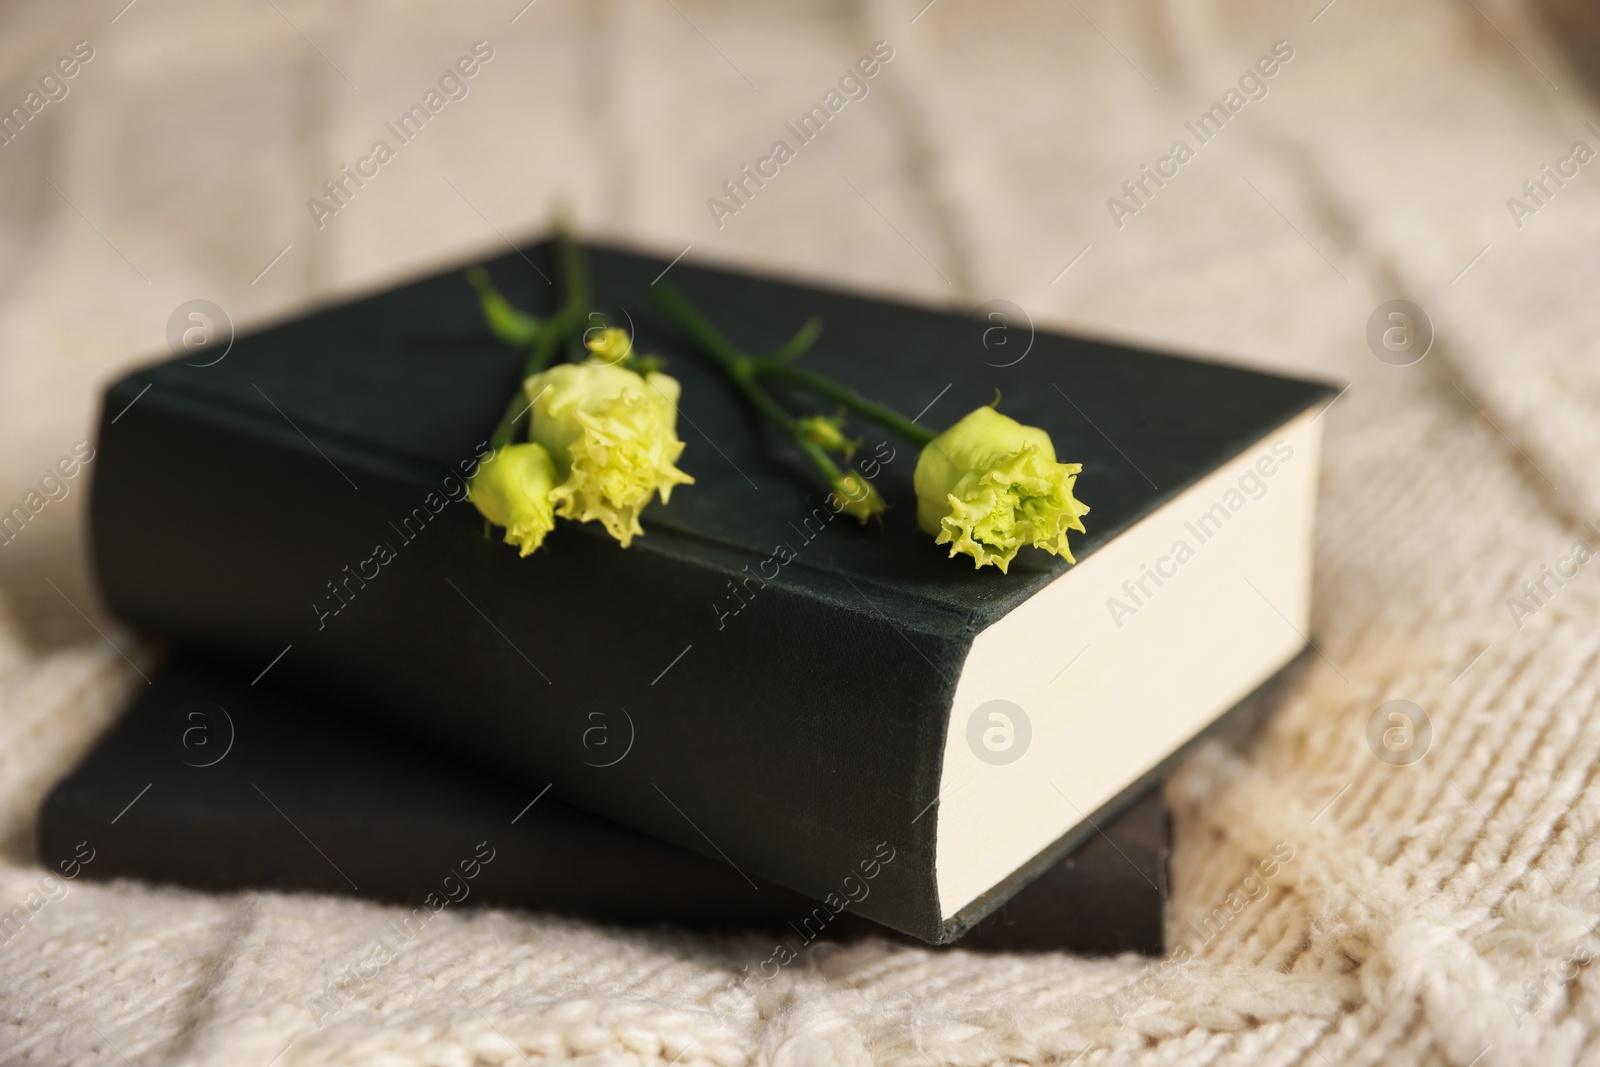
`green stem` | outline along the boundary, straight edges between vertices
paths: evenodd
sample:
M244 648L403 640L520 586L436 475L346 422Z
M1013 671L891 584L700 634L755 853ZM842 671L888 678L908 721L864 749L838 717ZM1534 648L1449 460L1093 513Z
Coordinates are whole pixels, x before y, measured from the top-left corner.
M587 269L581 250L563 227L554 236L564 298L563 305L542 321L529 349L522 371L523 380L545 370L563 343L572 339L575 330L584 323L590 300L590 287ZM515 442L527 420L530 407L525 398L525 392L520 386L508 403L502 418L491 436L490 443L497 450Z
M866 399L847 387L823 375L791 365L787 351L780 350L781 355L759 359L743 354L671 286L662 286L657 291L658 302L713 359L730 375L757 378L765 376L788 382L821 394L885 426L921 447L925 446L937 435L884 405ZM816 328L809 321L797 337L805 346L816 336ZM799 347L793 341L784 348Z
M836 487L844 474L822 447L802 436L795 434L793 438L797 444L824 476L830 486Z
M760 361L735 347L672 286L664 285L655 290L655 299L756 409L786 433L819 470L832 487L843 476L840 469L821 447L807 437L795 419L786 412L757 381L756 369Z
M655 288L654 295L657 302L677 323L702 350L709 357L730 376L738 377L741 372L737 369L742 362L752 362L729 341L707 320L670 283Z
M530 347L530 352L524 364L522 376L523 380L545 370L566 332L564 325L552 317L538 334Z
M824 375L785 363L763 361L756 364L755 374L770 377L816 392L874 421L899 434L920 447L925 447L937 435L884 405L868 400L849 388Z
M778 349L766 356L763 362L778 363L790 363L802 356L812 345L821 331L821 321L815 317L808 319L791 339Z
M527 407L523 397L523 392L520 388L510 399L501 420L492 434L489 443L496 452L514 443L526 413Z
M748 357L740 356L741 362L732 366L723 364L729 378L758 410L787 434L818 469L832 487L842 476L842 472L821 446L810 440L793 417L783 410L747 369L754 361Z
M580 249L565 228L556 229L555 240L566 298L566 312L576 314L580 319L590 304L591 290L587 266Z
M558 226L554 238L561 273L565 299L564 305L553 319L553 324L559 323L561 334L557 342L565 341L568 361L581 362L583 327L591 305L591 288L587 266L579 246L574 242L564 226Z

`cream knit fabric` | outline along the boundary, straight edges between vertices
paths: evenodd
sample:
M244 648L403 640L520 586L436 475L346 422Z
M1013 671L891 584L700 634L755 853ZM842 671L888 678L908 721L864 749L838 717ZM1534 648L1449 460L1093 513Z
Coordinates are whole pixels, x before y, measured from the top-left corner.
M1599 1062L1600 848L1600 591L1593 562L1534 602L1524 590L1582 542L1600 547L1600 301L1600 172L1593 163L1545 191L1519 229L1505 203L1583 142L1600 151L1600 114L1531 16L1515 4L1152 2L740 5L726 0L244 5L121 1L0 9L0 105L20 101L48 64L85 39L95 54L0 156L0 505L9 507L93 425L101 384L163 348L166 317L184 299L209 297L249 325L535 231L560 197L584 229L651 246L936 301L1014 300L1042 324L1341 378L1352 385L1327 413L1313 624L1318 650L1262 701L1262 728L1207 745L1168 787L1177 825L1169 938L1181 962L937 952L876 942L815 948L751 997L735 979L771 950L763 941L612 930L549 916L448 909L388 958L400 912L355 901L278 895L212 896L133 884L47 883L31 845L38 802L152 668L160 651L102 617L83 563L83 483L0 548L0 905L28 918L0 947L0 1064L210 1065L743 1064L1558 1064ZM704 205L881 38L896 50L870 89L719 230ZM456 100L318 230L305 205L479 39L496 50ZM1280 39L1295 51L1254 99L1118 229L1106 206ZM1438 332L1427 358L1408 368L1378 362L1363 339L1372 309L1397 296L1422 304ZM1368 720L1390 699L1413 700L1431 719L1431 747L1409 766L1380 761L1368 743ZM1257 893L1244 880L1274 848L1294 854Z

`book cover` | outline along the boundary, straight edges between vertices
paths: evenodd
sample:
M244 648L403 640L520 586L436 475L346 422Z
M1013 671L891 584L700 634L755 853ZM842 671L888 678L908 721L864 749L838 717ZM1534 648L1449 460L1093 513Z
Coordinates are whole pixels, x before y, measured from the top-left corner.
M678 262L669 278L746 349L772 349L814 314L825 324L810 364L938 428L1002 393L1008 414L1049 431L1061 456L1084 465L1077 492L1093 509L1074 565L1025 549L1006 576L950 559L915 527L911 447L870 436L860 466L895 507L881 526L861 527L832 513L793 453L768 433L654 311L648 293L667 261L593 248L595 299L681 380L682 467L697 480L643 515L647 534L624 551L596 528L566 523L528 559L486 535L461 483L518 383L520 358L488 337L473 292L456 269L236 339L223 359L156 364L110 386L104 404L90 509L94 564L106 601L125 620L258 675L367 710L372 721L465 757L571 804L822 901L840 901L869 869L875 888L851 910L932 943L953 940L1094 832L1207 726L1305 646L1319 405L1333 394L1326 385L1037 331L1001 359L985 340L993 321ZM537 244L487 264L504 289L536 313L553 304L549 247Z

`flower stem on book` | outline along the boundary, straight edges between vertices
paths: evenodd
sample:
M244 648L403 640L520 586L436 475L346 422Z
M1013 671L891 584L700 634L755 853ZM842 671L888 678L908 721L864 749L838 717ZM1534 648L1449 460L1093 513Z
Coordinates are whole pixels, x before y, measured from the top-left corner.
M820 324L810 319L782 349L768 357L757 357L738 350L671 285L659 286L655 296L665 311L670 314L711 361L762 415L785 433L816 468L832 490L830 506L863 522L883 514L888 506L874 486L857 471L842 471L829 455L829 450L840 451L847 442L842 433L842 420L834 420L831 425L820 415L798 420L782 408L759 381L762 365L782 366L803 354L820 332Z
M1030 545L1073 562L1067 531L1085 532L1081 519L1090 509L1072 495L1082 465L1059 462L1047 431L1020 423L996 411L999 400L972 412L938 435L885 405L872 401L826 375L795 365L821 332L817 319L809 320L791 341L773 353L760 357L740 351L674 288L664 284L655 291L658 302L705 355L738 387L751 404L788 433L834 487L835 497L862 487L871 497L851 512L864 520L888 507L870 484L856 472L842 474L826 453L837 452L849 459L857 445L843 434L843 416L846 409L888 428L922 448L914 476L919 528L950 548L950 556L969 554L977 568L993 564L1004 573L1022 546ZM794 418L781 408L761 383L769 378L815 393L840 405L840 415Z

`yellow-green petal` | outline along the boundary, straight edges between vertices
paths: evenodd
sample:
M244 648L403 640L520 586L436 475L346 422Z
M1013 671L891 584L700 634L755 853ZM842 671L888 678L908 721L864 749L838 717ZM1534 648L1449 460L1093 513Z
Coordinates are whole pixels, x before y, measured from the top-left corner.
M555 484L554 466L547 450L536 442L505 446L482 462L468 485L468 498L482 515L492 523L505 529L505 542L518 547L521 556L527 556L541 545L554 524L551 494Z
M681 388L676 380L659 372L642 375L614 364L562 364L527 379L524 385L532 407L530 438L549 450L559 481L550 496L558 516L579 521L599 521L625 548L641 533L638 515L657 493L665 504L676 484L691 484L694 480L674 465L685 447L675 432L676 404Z
M950 544L950 555L968 554L977 568L993 564L1005 572L1021 547L1028 544L1073 561L1067 531L1085 532L1080 518L1090 509L1072 495L1081 464L1059 463L1047 431L1020 423L986 406L973 411L923 448L914 477L919 527L939 544Z

